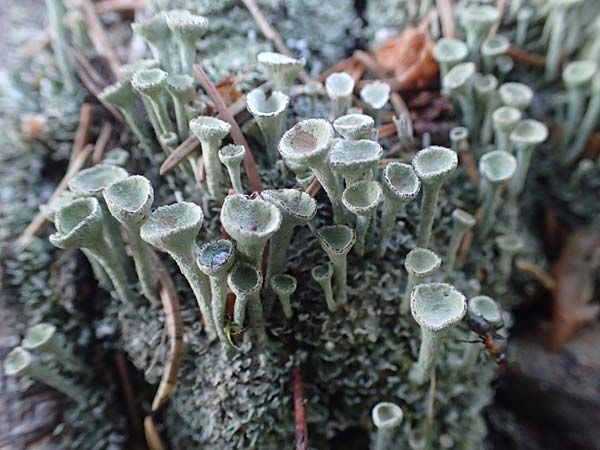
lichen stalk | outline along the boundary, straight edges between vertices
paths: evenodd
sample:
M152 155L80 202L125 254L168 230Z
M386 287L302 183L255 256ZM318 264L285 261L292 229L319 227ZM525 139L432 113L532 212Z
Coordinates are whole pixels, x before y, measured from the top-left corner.
M56 57L57 66L60 73L63 84L67 92L72 92L75 90L76 80L74 71L69 52L67 37L67 31L64 23L65 9L61 0L46 0L45 2L48 13L48 19L50 26L50 32L52 48Z

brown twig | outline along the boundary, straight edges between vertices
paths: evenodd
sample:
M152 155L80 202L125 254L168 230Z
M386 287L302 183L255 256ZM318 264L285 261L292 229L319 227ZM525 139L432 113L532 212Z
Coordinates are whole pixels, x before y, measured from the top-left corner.
M307 423L306 402L303 381L300 373L297 368L292 368L290 374L292 382L294 403L295 430L296 444L295 450L309 450L309 445Z
M236 145L243 145L247 150L244 158L243 163L248 179L251 192L262 192L262 184L255 161L245 138L233 116L220 95L206 74L200 66L195 64L193 67L196 77L203 88L212 100L222 119L231 124L231 135L233 140Z
M47 27L40 32L20 48L18 55L21 60L26 61L30 59L50 44L51 38L51 34L50 29L51 28Z
M396 128L395 124L393 122L381 125L378 129L378 135L379 139L384 139L392 136L396 134Z
M133 436L141 437L141 421L136 408L133 390L129 377L125 357L122 351L117 351L114 356L115 358L116 367L120 382L122 393L129 418L129 423Z
M110 43L96 9L91 0L81 0L81 8L87 27L87 31L91 41L97 54L105 59L115 80L121 79L119 69L121 65L115 52Z
M151 416L147 416L144 421L144 428L146 440L147 445L150 450L164 450L166 449L162 441L158 432Z
M556 279L546 271L539 267L533 264L523 260L516 260L515 267L524 272L539 283L546 289L550 291L555 291L557 286Z
M79 122L74 138L69 163L67 167L67 173L72 170L72 164L79 154L89 142L92 123L94 115L94 107L89 103L83 103L80 109Z
M200 143L198 139L193 135L191 135L183 141L166 159L161 166L159 170L159 175L164 175L183 161L191 154L195 151L200 147Z
M102 161L103 157L108 145L112 132L113 128L110 122L104 121L94 147L94 150L92 156L92 164L98 164Z
M479 172L477 168L477 164L474 157L469 144L465 141L463 141L459 149L459 156L461 163L465 168L468 177L471 183L474 187L478 186L480 181Z
M316 80L322 83L327 79L327 77L333 73L346 71L354 65L356 61L353 56L339 62L335 65L325 70L318 76Z
M311 196L311 197L315 197L318 193L322 187L319 181L320 180L314 179L309 185L306 189L305 192Z
M540 67L540 68L545 66L545 57L541 55L536 54L525 51L516 47L511 47L507 53L515 62L515 63L519 63L534 67Z
M438 10L440 15L440 19L442 27L442 32L444 37L449 38L455 38L455 21L453 12L452 3L450 0L437 0L436 2Z
M506 0L497 0L496 3L496 7L498 12L498 16L499 18L490 31L488 35L489 37L494 36L497 32L497 31L501 24L505 9L506 5Z
M100 14L108 12L131 12L137 9L144 7L144 0L102 0L95 3L96 11Z
M270 24L254 0L242 0L242 1L254 19L265 38L272 43L278 52L290 57L294 57L279 34ZM313 81L306 71L302 70L299 75L299 78L305 83Z
M355 50L353 54L353 58L360 63L366 66L367 70L378 78L381 79L388 77L389 75L388 71L380 64L376 60L370 53L360 50Z

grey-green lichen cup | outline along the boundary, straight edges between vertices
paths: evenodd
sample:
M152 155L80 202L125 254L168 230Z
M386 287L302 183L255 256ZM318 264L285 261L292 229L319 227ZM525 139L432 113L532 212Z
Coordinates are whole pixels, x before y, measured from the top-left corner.
M512 151L512 144L509 138L512 131L517 125L521 119L522 113L519 109L513 106L501 106L494 111L492 115L492 120L494 131L496 148L500 150Z
M200 116L191 120L189 125L192 132L201 142L203 163L206 175L206 180L209 194L217 200L221 200L224 195L222 188L223 177L223 173L219 157L219 151L223 138L228 135L231 129L230 124L217 118L208 116Z
M471 61L477 61L480 51L480 47L482 42L489 33L492 28L500 18L497 8L490 5L482 5L472 4L464 9L460 17L460 22L464 29L466 34L466 40L470 58Z
M326 91L332 103L332 116L336 118L344 114L351 103L351 99L355 84L353 78L348 74L344 72L336 72L328 76L325 82Z
M329 163L333 171L344 179L347 186L358 181L371 179L379 161L383 154L383 149L377 142L365 139L356 141L342 140L338 140L332 147L329 156Z
M254 118L261 132L269 159L273 162L277 159L278 155L277 149L279 141L284 131L285 123L289 101L289 97L283 93L278 91L272 92L268 98L262 89L254 89L247 95L246 100L247 108Z
M354 230L344 225L335 225L320 228L317 232L317 237L321 246L328 256L334 267L334 273L335 277L337 294L336 301L337 305L343 305L347 303L347 255L352 248L356 240L356 234Z
M227 196L221 210L221 223L226 232L236 241L236 246L241 258L245 261L254 265L257 269L261 268L263 253L266 243L280 228L282 223L282 215L278 208L260 198L252 198L238 194Z
M227 300L227 277L228 273L235 261L235 245L232 241L225 239L221 239L204 244L197 252L196 261L199 268L205 275L209 277L211 290L211 301L212 317L216 328L217 334L223 345L226 345L228 341L224 331L225 319L225 312Z
M513 130L510 134L510 141L516 150L517 156L517 167L509 188L509 197L514 200L519 196L524 186L534 150L548 138L548 129L546 125L541 122L531 119L527 119L520 122Z
M524 242L517 234L510 234L508 235L501 235L496 237L495 241L497 246L500 251L499 276L499 285L505 285L508 281L511 275L513 259L524 247Z
M328 263L315 266L311 269L311 276L321 287L324 293L326 304L330 312L335 312L337 308L337 304L334 298L331 280L334 274L334 265L329 261Z
M263 279L261 271L252 265L242 262L237 262L228 275L228 284L232 291L236 296L234 308L234 322L238 327L242 328L245 320L246 310L248 310L250 326L256 336L259 345L264 346L267 340L262 303L260 297L260 291L263 283Z
M476 67L474 63L470 62L467 62L458 64L448 71L442 80L442 85L443 93L451 97L457 102L462 114L464 123L471 133L475 133L476 112L473 97L472 81L476 72Z
M273 52L263 52L258 54L258 61L265 69L269 77L273 84L273 89L287 94L290 87L304 66L306 62L303 58L299 59L292 58L282 54Z
M170 75L167 79L166 84L166 88L172 99L175 112L178 135L181 141L185 140L189 134L189 122L186 107L190 102L194 95L194 78L186 74L180 74L178 75Z
M513 107L523 112L528 108L533 98L533 90L528 86L522 83L514 82L508 82L502 84L499 88L499 93L500 99L503 105Z
M150 103L155 116L158 122L159 129L155 131L158 137L173 131L173 129L163 97L165 91L168 74L160 69L143 69L134 73L131 79L131 83L134 89L142 94Z
M161 251L169 254L177 264L181 272L187 280L194 293L205 322L207 333L210 339L215 336L216 331L212 316L210 304L211 295L209 278L201 272L196 263L195 258L196 237L203 223L204 217L201 207L193 203L183 202L157 208L143 224L140 230L140 235L143 240Z
M154 200L153 188L149 180L142 176L134 175L110 184L103 192L103 196L110 214L122 225L126 232L131 247L137 275L144 295L150 302L156 306L160 304L157 294L156 279L152 271L150 255L147 245L141 240L140 233L141 224L148 216Z
M394 440L395 434L399 431L403 418L403 411L397 404L390 402L380 402L375 405L372 410L372 422L376 429L376 435L373 450L394 450L397 448L394 444Z
M99 263L108 275L121 301L135 303L135 298L129 286L123 263L106 240L103 232L104 224L103 212L99 202L93 197L88 197L75 200L58 211L55 216L56 232L50 236L50 242L57 247L65 249L81 248L87 250Z
M502 314L501 310L495 301L490 296L480 295L469 299L468 304L468 313L470 317L478 316L482 318L487 322L494 327L499 326L502 322ZM471 331L468 338L464 352L462 362L462 368L465 370L471 370L476 366L477 360L481 352L480 338L475 332Z
M338 117L333 123L334 129L343 137L348 140L372 139L375 126L375 122L372 117L364 114L352 113L353 114L348 114Z
M170 55L171 33L166 21L166 14L161 12L145 20L138 20L131 24L132 29L136 34L140 35L149 46L155 60L160 62L163 68L168 71L173 70L172 60Z
M495 64L496 58L506 54L510 47L510 41L503 35L497 34L486 38L485 38L481 45L481 54L483 58L483 71L486 73L493 71Z
M450 241L447 248L445 261L444 262L444 268L447 273L451 272L454 268L456 261L456 257L461 243L464 236L467 231L475 226L476 220L471 214L461 209L455 209L452 213L452 229Z
M181 65L181 69L183 73L191 73L195 58L197 41L204 36L207 30L208 22L206 18L202 16L192 14L185 10L173 10L166 13L166 22L174 37L179 50Z
M433 50L433 56L439 66L441 80L448 72L448 71L458 64L462 63L466 58L468 54L468 49L466 44L459 39L443 37L437 40Z
M439 268L441 264L441 260L437 254L430 250L423 248L415 248L407 254L404 265L408 275L405 291L400 306L400 313L403 315L407 314L410 308L411 293L415 285L423 283L426 277L433 275Z
M33 352L45 353L58 362L64 367L72 371L83 371L83 363L73 354L72 349L67 347L65 336L58 332L56 326L48 323L40 323L29 328L21 344L24 348Z
M380 124L379 113L389 101L391 89L389 85L383 81L375 80L377 81L370 82L364 85L360 92L360 97L368 106L374 115L376 124Z
M451 285L444 283L431 283L416 285L411 294L411 312L414 318L421 328L421 341L418 360L412 367L409 374L410 381L416 384L422 384L428 381L434 369L443 340L448 330L462 320L467 311L466 298Z
M407 164L397 162L393 162L386 165L383 171L382 177L382 181L384 200L380 229L380 235L379 256L382 257L385 255L394 225L398 214L406 204L416 198L421 188L421 184L419 179L411 166Z
M418 152L412 160L412 165L415 172L421 181L423 193L422 201L421 214L417 238L417 247L427 248L431 236L431 232L435 216L439 192L442 186L454 172L458 164L458 159L457 154L448 148L437 146L432 146Z
M291 319L293 317L293 313L291 305L291 296L296 291L297 285L297 281L293 276L286 274L276 274L270 278L270 284L273 291L277 296L281 304L284 314L287 319Z
M356 215L356 236L355 251L360 256L364 255L365 249L365 242L372 216L383 199L383 192L379 183L372 180L361 180L350 185L345 189L342 197L342 201L347 210Z
M226 167L234 191L238 194L243 194L244 192L241 180L241 166L247 151L243 145L228 144L219 150L218 154L220 162Z

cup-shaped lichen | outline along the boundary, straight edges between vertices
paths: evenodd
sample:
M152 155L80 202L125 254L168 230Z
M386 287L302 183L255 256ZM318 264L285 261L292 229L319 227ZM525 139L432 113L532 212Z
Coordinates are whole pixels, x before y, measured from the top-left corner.
M296 291L297 285L297 281L293 276L286 274L276 274L270 278L270 286L277 296L282 306L283 311L286 318L289 319L293 316L290 297Z
M25 349L37 352L45 353L57 361L66 368L73 371L81 371L83 366L80 360L74 356L72 349L66 347L65 336L59 333L55 325L47 323L40 323L27 330L27 333L21 344Z
M483 67L485 72L488 73L494 69L496 58L506 54L510 47L510 42L505 36L497 34L483 40L481 47L481 52L483 59Z
M452 229L450 241L447 248L444 266L447 273L453 270L455 263L457 254L462 240L465 233L475 225L476 221L472 215L461 209L455 209L452 213Z
M502 322L502 313L496 302L490 297L483 295L479 295L468 300L468 316L475 318L480 318L484 320L494 327L499 326ZM469 335L468 342L463 355L462 365L464 370L469 370L475 367L478 357L481 352L481 346L479 337L475 332L471 331Z
M345 207L356 216L356 242L355 249L358 255L363 255L365 250L365 240L372 216L374 212L383 198L382 188L378 182L371 180L362 180L349 185L345 190L343 194L342 200Z
M174 10L168 12L166 16L166 22L174 37L178 47L181 63L181 70L185 73L191 73L194 62L196 50L196 44L199 39L203 37L206 32L208 22L205 17L192 14L185 10Z
M476 70L475 64L470 62L458 64L448 71L442 80L443 93L453 98L458 104L462 114L464 123L471 132L475 132L475 127L476 113L473 98L472 80Z
M333 127L340 135L346 139L351 140L372 139L375 125L374 119L367 115L354 113L352 114L348 114L338 117L333 123Z
M499 95L503 105L513 107L523 112L530 104L533 98L533 90L528 86L522 83L514 82L508 82L502 84L499 89Z
M246 148L242 145L229 144L221 148L218 153L220 162L227 168L228 174L234 191L238 194L242 194L244 193L241 180L241 165L246 153Z
M149 46L155 60L159 61L161 65L165 70L170 71L174 68L172 62L170 53L171 33L166 21L166 14L161 12L145 20L136 20L131 26L134 32L142 37Z
M285 132L279 144L279 151L285 162L292 165L309 167L327 194L332 204L335 221L343 220L344 212L341 203L341 194L336 180L329 165L329 154L330 144L333 137L333 127L324 119L308 119L298 123L293 127Z
M288 92L289 88L293 83L304 66L305 62L304 58L299 59L295 59L279 53L271 52L263 52L258 54L258 61L265 69L273 85L273 89L284 93Z
M517 235L499 235L495 240L500 252L499 275L499 284L504 285L507 283L510 277L512 269L512 264L514 257L524 248L524 241Z
M361 89L360 94L361 99L365 102L374 113L376 121L379 124L379 111L388 103L390 96L390 92L391 90L389 84L379 80L368 83Z
M397 216L405 204L416 198L420 190L421 184L416 174L411 166L407 164L397 162L393 162L386 165L383 171L382 180L384 199L383 211L380 228L380 239L379 256L382 257L386 254L388 244Z
M548 81L556 79L558 75L560 64L561 50L564 44L566 31L568 28L568 21L567 17L570 10L581 4L583 0L552 0L548 2L550 10L547 26L549 26L550 32L546 56L545 76Z
M277 159L277 147L284 130L289 101L289 97L281 92L277 91L272 92L268 98L262 89L254 89L246 97L247 108L254 118L261 132L268 155L272 162Z
M372 422L376 429L376 435L373 450L393 450L396 448L393 444L394 436L399 429L403 419L403 412L401 408L394 403L388 402L380 402L373 407L372 412Z
M416 384L422 384L429 380L435 365L442 341L448 330L462 320L467 310L466 300L464 296L451 285L444 283L431 283L416 285L411 294L411 312L415 320L421 326L421 341L418 360L413 366L409 374L409 379Z
M214 198L218 200L223 199L222 183L223 177L223 173L219 157L219 151L223 138L228 135L231 129L230 124L217 118L208 116L200 116L191 120L189 125L192 132L201 142L203 160L209 194Z
M74 385L73 381L55 372L45 364L28 351L21 347L15 347L6 357L4 361L4 371L7 376L25 376L30 377L51 387L62 393L83 406L89 398L89 394L79 387Z
M192 100L194 93L194 78L186 74L181 74L179 75L170 75L167 79L166 84L166 88L172 99L175 112L177 128L179 137L182 141L188 137L189 131L189 122L187 116L186 105Z
M410 308L410 304L411 292L415 285L423 283L426 277L433 275L439 268L441 264L441 260L438 255L430 250L422 248L415 248L407 254L404 265L408 275L407 282L404 295L401 302L400 309L400 313L403 315L407 314Z
M210 278L212 317L217 330L217 335L223 344L227 344L227 338L224 332L225 311L227 300L227 275L229 270L233 265L235 258L235 246L232 241L224 239L220 239L205 244L198 250L196 262L201 271Z
M123 263L106 240L103 232L104 214L97 199L90 197L75 200L58 211L55 216L56 233L52 234L49 239L52 244L63 249L81 248L87 250L101 265L109 277L119 296L122 301L134 302L134 297L129 287Z
M493 112L492 117L495 139L495 145L497 149L508 151L512 150L511 142L509 138L512 131L517 125L521 119L522 114L520 110L512 106L501 106Z
M163 96L168 75L167 72L160 69L143 69L134 73L131 79L131 83L134 89L141 93L150 103L155 116L158 122L160 130L155 130L158 137L173 131L172 125L169 118Z
M345 114L346 109L350 106L352 94L355 84L353 78L348 74L344 72L336 72L328 76L325 83L326 92L332 103L332 114L334 118L338 117Z
M353 246L356 240L356 234L354 230L344 225L335 225L320 228L317 232L317 237L321 246L327 254L331 262L334 266L334 271L337 295L336 302L339 306L347 303L347 255Z
M538 121L528 119L520 122L510 134L510 140L515 148L517 153L517 167L509 188L509 196L514 199L519 195L524 187L533 152L537 147L547 139L548 135L548 129L546 125Z
M243 259L260 270L265 244L280 228L282 223L282 215L278 208L260 198L252 198L238 194L227 196L221 210L221 223L226 232L236 241L237 249Z
M500 18L497 9L490 5L480 5L472 4L463 10L460 20L466 34L466 41L471 61L477 61L479 54L481 44L492 28Z
M267 281L273 275L283 272L285 266L286 258L293 235L296 226L306 224L315 216L317 209L316 201L306 192L295 189L281 189L279 190L266 190L261 193L261 197L266 201L278 208L282 216L281 226L271 239L267 268Z
M315 266L311 270L311 277L320 285L324 292L326 304L330 312L334 312L338 308L334 298L331 280L334 274L334 266L330 261L328 263Z
M431 232L435 216L439 192L442 186L445 182L454 172L458 163L458 159L457 154L448 148L436 146L432 146L418 152L412 160L412 165L415 172L421 181L423 193L422 201L421 214L417 238L417 247L427 248L431 236Z
M259 294L263 283L263 279L261 271L252 265L242 262L237 262L228 275L228 284L232 291L236 296L234 308L234 322L238 327L242 328L245 320L246 310L248 308L250 327L254 332L260 344L264 344L267 338L265 329L263 308Z
M592 81L591 86L591 97L584 115L581 121L572 145L568 146L568 150L564 152L563 161L564 164L569 164L575 161L582 153L589 138L596 127L600 119L600 74L597 74Z
M492 134L492 115L494 111L499 106L499 101L497 93L497 88L499 83L498 78L491 74L481 75L483 74L475 74L473 81L473 87L477 109L477 115L476 122L479 128L478 131L479 140L482 145L486 145L490 142Z
M154 198L153 188L149 180L142 176L134 175L111 184L104 190L103 194L107 207L111 214L125 229L132 252L136 270L144 296L155 305L160 304L156 293L156 281L151 269L150 256L146 244L141 240L140 233L141 224L149 214Z
M458 64L462 63L466 58L468 54L468 50L467 45L462 41L457 39L442 37L444 38L438 39L433 49L433 56L439 66L441 80L448 72L448 71Z
M478 236L482 241L486 237L492 227L496 211L499 205L501 192L500 191L501 186L512 178L516 170L517 164L516 158L509 153L503 150L494 150L483 155L479 163L479 170L480 174L486 181L485 195L482 213L478 225Z
M361 180L366 180L371 179L374 171L383 154L383 149L377 142L364 139L356 141L339 140L332 146L329 156L329 163L333 171L344 179L347 186Z
M533 8L527 6L523 6L518 10L516 18L517 23L516 26L516 30L515 45L522 49L526 42L530 23L533 16L534 12Z
M452 128L449 134L449 139L451 143L451 147L457 154L461 152L461 146L466 143L469 137L469 132L467 128L461 126Z
M216 334L210 306L211 295L209 278L200 271L196 263L194 254L196 237L203 223L204 218L201 207L193 203L183 202L160 207L153 212L143 224L140 231L141 238L146 242L171 256L190 285L193 291L204 319L208 335L212 338Z

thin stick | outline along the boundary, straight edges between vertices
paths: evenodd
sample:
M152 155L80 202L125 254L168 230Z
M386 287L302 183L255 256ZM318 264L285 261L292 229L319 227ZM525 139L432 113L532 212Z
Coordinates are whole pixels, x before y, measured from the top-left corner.
M99 164L102 160L110 139L112 132L113 127L109 121L104 121L102 126L98 137L95 144L94 149L92 156L92 164Z
M131 12L137 9L144 7L144 0L102 0L95 3L96 11L100 14L113 11L116 12Z
M165 447L161 440L155 425L151 416L147 416L144 421L144 428L146 440L147 445L150 450L165 450Z
M67 169L67 173L72 170L72 166L73 162L89 141L92 123L94 115L94 110L92 104L88 103L83 103L80 109L79 122L74 138L69 163Z
M353 58L357 61L361 63L366 66L367 70L380 79L385 78L389 76L388 71L371 56L371 54L361 50L356 50L353 54Z
M254 0L242 0L242 1L251 14L265 38L272 43L278 52L293 58L293 55L287 47L279 34L268 22L266 18ZM299 75L299 78L305 83L313 81L306 71L302 70Z
M296 444L295 450L309 450L309 444L307 424L306 402L303 383L301 375L297 368L292 368L290 372L292 382L294 403L295 430Z
M468 177L474 187L478 187L480 180L479 173L476 162L468 142L463 141L459 149L459 156L461 163L465 168Z
M176 166L187 158L190 154L199 149L200 143L196 136L190 135L167 157L161 166L159 170L159 175L164 175Z
M497 32L497 31L501 24L505 9L506 4L506 0L497 0L496 3L498 14L499 19L498 20L494 25L490 31L489 35L487 36L494 36Z
M317 179L314 179L307 187L305 191L307 193L313 198L317 195L321 188L322 187L320 183Z
M532 278L538 282L546 289L550 291L555 291L557 287L557 282L555 278L543 269L535 265L523 260L518 259L515 264L515 267L529 275Z
M97 54L106 59L106 61L115 80L119 80L121 77L119 70L121 65L115 52L111 45L95 7L91 0L81 0L81 8L87 27L88 34Z
M516 47L512 47L508 50L507 55L509 56L517 63L528 65L534 67L544 67L546 60L544 56L528 52L524 50L520 49Z
M135 400L131 383L129 379L125 356L122 351L117 351L115 354L115 363L121 386L122 393L129 418L129 424L133 435L136 436L141 437L141 419L137 412L135 404Z
M196 77L203 88L212 100L222 119L228 122L231 126L231 135L233 140L236 145L243 145L247 150L244 158L243 163L249 182L250 189L254 192L261 192L263 189L262 184L255 161L246 140L233 116L227 107L224 101L206 74L200 66L196 64L193 67Z
M444 37L449 38L455 38L455 21L453 12L452 3L450 0L437 0L436 2L440 17L442 28L442 32Z
M327 78L330 74L337 72L341 72L345 71L351 67L356 63L356 59L355 60L354 56L348 58L341 61L335 65L329 68L324 71L317 77L317 81L323 83Z
M378 138L380 139L384 139L392 136L396 134L396 127L394 123L392 122L393 123L389 123L381 125L378 129Z

